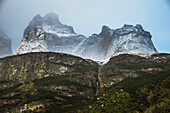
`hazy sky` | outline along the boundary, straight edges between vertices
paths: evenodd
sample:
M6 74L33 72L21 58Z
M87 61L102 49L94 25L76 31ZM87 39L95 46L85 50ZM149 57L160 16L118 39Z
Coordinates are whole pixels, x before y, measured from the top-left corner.
M159 52L170 52L170 4L169 0L0 0L0 25L4 30L8 36L12 39L13 45L13 53L19 45L22 39L24 31L30 21L35 15L39 14L43 16L47 13L52 12L58 14L62 23L73 26L76 33L82 34L88 36L94 33L100 33L102 25L107 25L111 28L115 29L116 28L122 27L125 23L134 25L137 24L141 24L147 31L151 32L152 36L152 40L155 46Z

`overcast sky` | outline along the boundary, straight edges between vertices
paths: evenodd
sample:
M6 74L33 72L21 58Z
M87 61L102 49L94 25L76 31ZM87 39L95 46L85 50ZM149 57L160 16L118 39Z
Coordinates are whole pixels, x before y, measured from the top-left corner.
M122 27L125 23L134 25L137 24L141 24L145 30L149 31L152 35L152 40L155 46L159 52L170 52L170 7L169 0L0 0L0 25L4 30L8 36L12 39L13 45L13 53L19 45L22 39L24 30L35 15L39 14L43 16L47 13L52 12L58 14L62 23L73 26L76 33L82 34L86 36L89 36L94 33L100 33L102 25L106 25L113 29L117 28Z

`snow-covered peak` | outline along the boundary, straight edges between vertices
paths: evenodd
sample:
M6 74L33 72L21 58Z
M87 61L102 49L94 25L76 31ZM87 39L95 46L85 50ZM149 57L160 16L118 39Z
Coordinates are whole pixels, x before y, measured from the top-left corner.
M74 32L72 27L68 26L62 26L64 25L59 26L55 26L43 25L43 27L42 27L44 31L44 32L54 34L58 36L59 37L66 37L76 35Z
M67 36L75 35L75 33L72 27L67 25L62 24L59 20L59 18L57 14L53 13L49 13L47 14L43 17L42 18L39 14L35 16L29 24L24 33L25 34L26 34L32 30L32 29L36 29L38 28L42 30L47 33L51 33L56 35L60 37Z
M57 14L53 13L48 13L42 18L49 20L58 20L59 22L59 16Z
M86 38L86 37L82 35L76 34L71 26L65 25L60 22L59 19L58 15L57 15L53 13L50 13L42 17L40 15L36 15L25 30L23 39L20 45L16 51L15 54L22 54L30 52L47 51L60 52L67 53L71 54L71 53L76 46L83 40Z
M102 30L100 34L96 34L91 36L83 41L76 49L75 53L79 56L97 61L108 61L105 59L108 59L116 55L123 54L133 54L143 56L147 56L157 52L151 40L151 36L150 33L144 30L141 25L137 24L136 26L130 25L125 24L122 28L119 28L114 30L109 28L110 27L104 26L103 25Z
M31 29L30 32L29 32L26 34L24 34L24 37L21 43L15 53L16 54L21 54L33 52L46 52L48 51L47 46L47 44L45 40L45 34L43 30L38 28L34 28L36 29Z
M38 14L34 17L33 18L29 25L30 27L33 26L41 26L43 24L51 25L52 26L57 25L61 25L61 21L60 23L59 18L57 14L53 13L49 13L47 14L43 17L39 14Z
M102 28L102 30L100 34L102 37L108 37L112 35L114 31L114 30L109 28L109 27L104 25Z
M142 26L139 24L135 25L137 26L129 25L125 24L122 28L116 29L113 34L113 37L122 36L128 35L132 33L140 34L141 35L145 37L150 38L152 37L150 33L144 30Z
M57 14L53 13L50 13L46 14L43 18L43 23L48 25L51 26L57 25L61 25L61 21L60 23L59 18Z

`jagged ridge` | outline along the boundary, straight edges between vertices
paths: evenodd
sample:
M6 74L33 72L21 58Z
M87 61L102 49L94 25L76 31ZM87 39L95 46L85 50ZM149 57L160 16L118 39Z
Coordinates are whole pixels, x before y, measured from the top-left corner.
M93 34L92 36L88 37L86 37L82 35L76 34L71 26L63 25L59 20L58 16L54 13L50 13L43 17L39 15L35 16L25 31L23 39L20 45L15 54L21 54L31 52L48 51L65 53L74 55L79 56L83 58L90 59L97 61L106 61L113 56L121 54L133 54L137 55L144 56L150 55L157 52L152 42L151 38L151 34L143 29L141 25L131 26L133 25L126 25L126 24L121 28L113 30L106 26L103 26L102 29L101 33L97 34Z
M42 17L39 15L35 16L26 29L24 33L24 35L23 40L22 40L20 45L16 51L15 54L22 54L32 52L41 52L41 51L45 52L49 51L54 52L59 52L71 54L75 46L77 46L80 42L86 38L86 37L82 35L76 34L71 26L64 25L60 22L58 17L57 15L53 13L50 13Z

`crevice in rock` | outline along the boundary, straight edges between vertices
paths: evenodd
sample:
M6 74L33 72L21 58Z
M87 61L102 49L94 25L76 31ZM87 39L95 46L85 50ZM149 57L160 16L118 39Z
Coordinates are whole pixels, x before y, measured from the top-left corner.
M96 86L95 90L96 88L95 93L95 97L99 96L100 94L99 95L100 86L101 82L100 84L101 81L99 80L100 74L100 73L102 66L100 66L98 70L97 76L96 79Z

